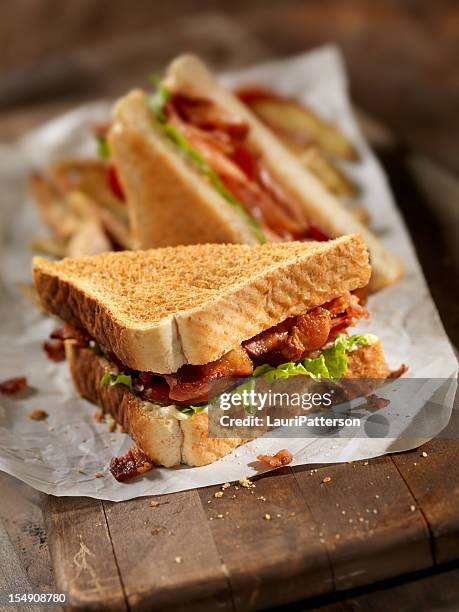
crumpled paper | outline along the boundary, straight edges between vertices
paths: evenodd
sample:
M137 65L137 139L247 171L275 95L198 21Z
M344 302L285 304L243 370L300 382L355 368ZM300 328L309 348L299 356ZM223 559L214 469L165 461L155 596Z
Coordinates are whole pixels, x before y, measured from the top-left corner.
M25 399L0 398L0 468L42 492L65 496L86 496L117 501L145 495L167 493L239 479L261 472L253 461L259 453L273 453L286 446L294 455L294 465L337 462L364 459L417 446L423 440L409 439L402 436L377 439L324 437L301 439L282 439L282 444L271 436L253 441L212 465L196 468L157 469L129 483L119 484L107 470L111 457L124 453L131 444L127 434L109 432L106 424L97 424L93 417L96 407L76 396L65 363L56 364L48 360L40 347L56 323L38 312L19 290L18 284L30 282L31 253L27 246L31 239L46 233L39 223L34 207L26 193L25 179L33 169L45 166L52 160L71 154L96 154L90 125L108 119L111 103L101 102L82 106L38 128L13 145L0 145L0 177L1 181L0 234L1 275L0 282L0 380L25 375L35 391ZM406 276L400 283L371 297L369 305L371 320L360 327L381 337L390 366L396 368L402 363L410 364L409 376L428 379L456 377L457 362L430 295L412 245L381 168L362 136L353 117L348 98L346 75L340 54L334 47L326 47L315 52L258 66L223 78L228 85L244 82L263 85L304 101L326 118L339 124L357 146L362 159L361 163L346 165L346 171L363 187L362 200L369 209L375 231L388 248L399 255L406 267ZM447 424L452 406L451 392L445 409L432 426L431 438ZM33 421L27 415L37 407L50 414L46 421ZM105 474L100 478L94 477L97 472Z

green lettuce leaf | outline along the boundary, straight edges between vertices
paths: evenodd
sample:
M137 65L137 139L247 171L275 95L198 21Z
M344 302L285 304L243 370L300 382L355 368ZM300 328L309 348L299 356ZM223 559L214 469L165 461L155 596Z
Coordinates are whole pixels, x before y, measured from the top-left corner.
M153 113L156 119L161 123L165 123L166 121L165 106L170 98L171 94L169 90L165 87L159 83L158 83L156 91L148 97L148 105L150 109Z
M207 408L207 404L200 406L182 406L176 405L177 410L187 415L192 416L196 414L201 412Z
M132 383L132 376L124 373L114 374L116 373L106 372L102 377L100 381L100 384L103 388L109 384L113 385L122 384L128 387L132 392L133 388Z
M347 372L349 359L348 353L362 346L372 344L377 338L371 335L362 335L356 334L349 337L343 334L339 334L330 348L324 350L318 357L312 358L306 358L299 362L290 362L282 364L276 367L264 364L255 369L252 376L255 378L261 376L267 380L286 379L292 376L309 376L317 380L322 378L333 379L339 379Z
M97 151L98 155L101 159L105 160L109 159L110 155L110 149L106 137L102 135L96 135L97 143Z

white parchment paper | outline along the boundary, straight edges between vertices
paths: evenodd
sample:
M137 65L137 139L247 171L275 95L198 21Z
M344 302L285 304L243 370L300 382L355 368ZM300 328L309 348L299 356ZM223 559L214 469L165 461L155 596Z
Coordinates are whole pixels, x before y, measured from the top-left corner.
M294 464L325 463L362 459L417 446L421 440L409 440L400 435L377 439L323 437L303 439L283 439L263 438L246 445L212 465L198 468L155 469L147 475L128 484L117 483L107 470L111 458L126 451L131 442L125 434L107 432L107 425L94 422L95 407L75 395L65 363L56 364L47 360L40 347L56 322L42 316L19 291L18 283L30 282L31 253L27 246L31 239L45 232L38 221L33 204L26 195L25 180L31 171L65 155L80 153L96 154L90 125L108 119L111 104L102 102L83 106L36 129L15 144L0 146L0 255L1 267L0 290L0 380L24 374L36 391L27 398L15 400L0 397L0 468L43 492L70 496L83 495L117 501L150 494L161 494L233 480L260 473L253 461L259 452L273 452L286 447L294 453ZM263 85L306 102L327 118L338 123L357 145L363 161L345 168L363 188L362 200L370 210L374 229L389 249L397 253L405 263L407 274L402 282L371 297L369 306L371 320L360 328L380 335L389 364L395 368L403 362L409 364L411 376L421 378L456 377L457 362L428 291L411 243L380 166L359 132L349 104L345 71L339 53L331 46L312 53L260 66L223 78L228 83L244 82ZM431 438L447 424L451 405L432 425ZM29 420L28 413L37 407L47 411L49 419L39 422ZM428 396L434 391L427 384L423 392ZM104 472L103 478L95 478L96 472Z

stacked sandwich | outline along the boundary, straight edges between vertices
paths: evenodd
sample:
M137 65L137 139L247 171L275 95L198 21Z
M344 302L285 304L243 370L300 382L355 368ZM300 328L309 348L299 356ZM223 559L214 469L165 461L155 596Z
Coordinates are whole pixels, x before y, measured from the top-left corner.
M242 439L209 439L207 407L209 383L221 378L245 379L270 369L295 376L348 377L379 378L389 375L380 344L374 336L348 335L348 328L367 313L354 292L368 283L370 272L366 247L359 236L349 236L321 243L294 242L259 245L192 245L133 252L112 253L53 262L38 257L34 262L34 282L43 307L67 323L63 331L67 357L75 384L82 396L98 404L128 431L137 444L154 463L169 466L180 464L202 465L218 459L240 444Z

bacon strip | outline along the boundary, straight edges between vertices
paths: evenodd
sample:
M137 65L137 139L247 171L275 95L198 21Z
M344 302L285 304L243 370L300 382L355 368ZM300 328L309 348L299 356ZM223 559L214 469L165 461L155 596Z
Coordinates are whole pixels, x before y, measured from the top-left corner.
M56 340L53 342L45 341L43 344L43 349L46 353L49 359L53 361L58 362L65 360L65 348L63 340Z
M75 340L82 347L87 345L91 339L91 336L84 330L73 325L69 323L65 323L62 328L55 329L50 335L50 338L54 340L59 340L63 341L69 339Z
M181 367L177 374L164 376L170 388L169 398L177 402L196 403L207 401L210 382L220 378L249 376L253 371L253 364L246 351L240 347L225 354L218 360L202 366L194 366L188 365ZM219 387L217 392L221 393L224 390Z
M110 465L110 471L117 481L122 482L129 480L145 473L153 469L154 465L146 454L136 446L132 446L126 454L126 455L112 458Z
M26 377L17 377L9 379L0 382L0 393L6 395L12 396L24 391L27 387L28 383Z
M176 126L198 152L202 155L234 197L243 204L249 214L260 222L270 241L298 239L328 240L327 236L308 220L302 207L282 186L275 178L265 163L261 155L253 149L247 141L249 126L244 122L231 116L209 99L191 97L177 93L172 95L166 106L167 122Z
M406 364L402 364L399 368L390 372L388 378L393 379L399 378L400 377L405 373L407 372L409 368Z
M214 104L210 99L204 98L192 97L178 93L174 93L168 109L172 106L182 120L204 130L218 130L225 133L234 140L242 140L247 136L249 128L245 122L233 117L223 109Z
M286 449L282 449L274 455L257 455L257 460L271 468L278 468L287 465L291 463L293 459L293 455Z
M382 409L390 405L391 401L391 400L381 397L375 394L371 394L366 397L367 401L367 405L369 409L378 409L376 410Z
M251 356L266 363L276 364L288 361L298 361L307 352L311 352L322 348L328 340L332 326L332 315L328 310L322 307L318 307L311 311L291 318L247 341L242 344Z

